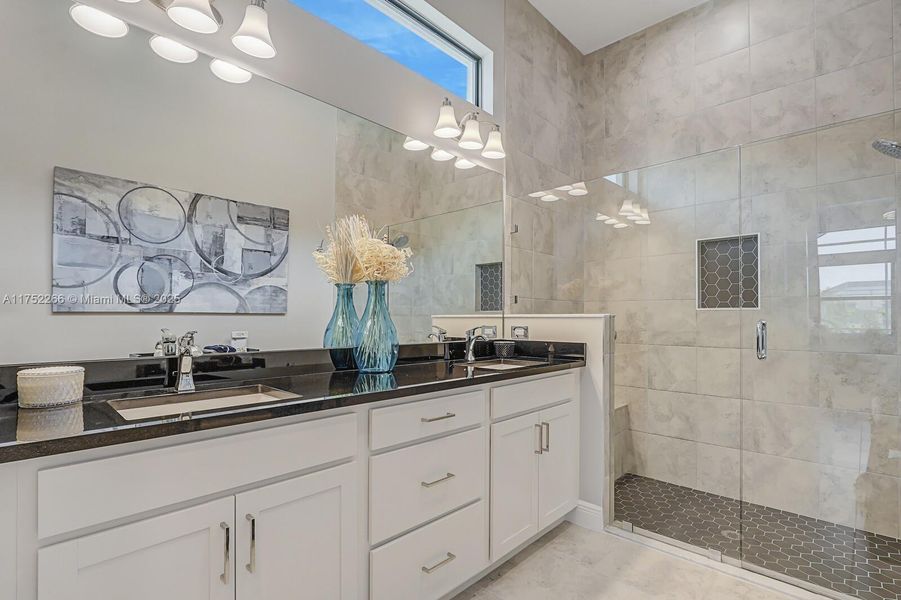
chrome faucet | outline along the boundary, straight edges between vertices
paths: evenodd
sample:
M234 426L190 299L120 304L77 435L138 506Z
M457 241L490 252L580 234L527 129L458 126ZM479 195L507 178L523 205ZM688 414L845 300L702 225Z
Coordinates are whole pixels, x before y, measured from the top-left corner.
M482 325L466 331L466 362L469 363L475 362L474 346L477 341L487 341L487 339L484 335L480 334L477 335L477 332L484 332L485 329L491 327L486 325Z
M175 390L180 393L196 391L193 375L193 358L202 354L202 352L195 344L194 336L196 335L197 331L190 331L178 338L177 367Z
M432 325L433 332L428 335L428 339L433 339L439 343L444 343L446 340L446 335L448 332L447 330L441 327L434 325Z

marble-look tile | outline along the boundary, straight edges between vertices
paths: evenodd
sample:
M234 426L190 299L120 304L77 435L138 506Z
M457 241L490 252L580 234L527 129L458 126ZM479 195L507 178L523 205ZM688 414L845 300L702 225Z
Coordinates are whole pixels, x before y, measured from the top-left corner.
M762 246L776 245L792 242L805 243L816 238L818 221L817 216L817 193L814 187L803 189L791 189L773 193L756 195L750 198L742 199L742 227L745 233L759 232L759 241ZM769 255L760 252L764 266L782 257ZM761 289L763 295L773 296L774 291Z
M713 0L700 7L697 13L696 29L694 38L695 54L695 62L702 63L748 46L749 40L749 23L748 0Z
M615 352L616 356L614 367L614 380L617 385L646 388L648 383L647 354L647 347L642 345L624 343L617 339Z
M645 298L651 300L693 300L695 296L695 255L687 254L677 254L650 256L644 259L642 263Z
M642 275L642 258L610 259L605 262L602 289L603 298L611 301L624 300L638 300L643 299L644 291L644 281Z
M851 354L843 353L822 353L817 356L819 405L836 409L879 413L883 407L897 404L901 382L901 371L898 357L893 355Z
M770 38L787 33L795 29L812 26L814 22L814 0L750 0L750 43L755 44Z
M646 249L647 256L683 253L694 253L695 247L694 206L651 212L651 224L642 228L647 232Z
M556 224L555 211L543 205L536 205L535 209L535 215L532 227L532 248L537 252L548 254L554 254Z
M695 202L699 204L724 201L738 198L740 194L740 157L738 148L730 148L721 151L706 153L693 160L695 171L694 179L696 183Z
M657 211L693 205L696 199L696 175L693 160L679 160L641 170L636 174L639 187L644 192L641 196L642 206L651 211Z
M753 141L761 140L811 129L816 125L816 104L814 78L771 90L751 97L751 137Z
M664 73L670 73L689 68L694 64L694 55L695 49L693 36L695 25L694 15L692 11L685 11L650 27L645 30L645 44L646 59L643 66L647 78L655 78Z
M872 415L869 419L864 431L860 457L860 468L868 472L891 476L897 478L901 477L901 418L887 415Z
M890 174L881 176L841 182L817 187L819 228L820 233L837 232L883 226L886 224L885 213L897 208L898 201L895 195L895 176Z
M660 123L673 118L686 116L692 114L695 110L695 97L691 69L685 69L674 71L668 71L660 77L647 82L648 105L648 116L652 123Z
M695 345L697 333L695 300L651 300L644 303L646 323L643 333L643 341L653 344L688 346Z
M648 323L646 302L640 301L606 301L599 304L597 312L614 314L616 318L616 329L618 340L625 344L644 344L647 340L647 333ZM646 381L641 385L646 385Z
M741 496L740 486L741 460L741 449L705 444L697 444L698 458L698 489L711 493L739 500Z
M823 22L831 18L869 3L875 0L815 0L815 18L817 22Z
M811 407L745 400L742 411L742 447L748 451L852 469L858 468L861 449L861 434L867 417L862 414Z
M758 360L753 351L742 350L742 397L760 402L767 402L813 406L818 406L816 353L792 351L770 351L767 360Z
M876 176L895 172L895 160L873 150L870 145L874 139L881 137L894 138L894 121L892 115L879 115L823 129L817 132L817 182L822 184Z
M742 159L742 192L744 196L750 196L769 193L789 189L797 189L815 185L817 181L817 133L806 133L754 144L743 148L741 155Z
M740 423L741 401L736 399L654 390L648 390L645 398L629 405L630 429L634 431L733 448L740 447Z
M698 153L699 133L695 126L695 117L691 116L677 117L660 122L649 128L647 136L647 160L651 165L696 155Z
M860 529L896 538L901 534L901 513L899 513L899 488L901 482L898 478L881 476L870 473L861 473L856 479L854 488L856 500L856 521L855 526Z
M782 34L750 47L751 94L756 94L812 78L815 74L816 66L814 46L814 28L809 27Z
M718 150L746 143L750 140L750 98L744 98L699 111L695 115L698 140L698 151L702 153Z
M697 108L707 108L749 96L750 92L749 51L746 47L737 51L694 66L694 87Z
M891 56L893 52L892 37L892 0L877 0L831 18L817 22L816 36L816 71L818 75L842 69L882 57Z
M696 234L699 239L706 239L737 236L740 232L740 201L736 199L727 201L707 203L696 207Z
M654 435L636 431L632 431L631 435L635 462L634 469L636 474L688 487L697 487L697 454L695 442L664 436Z
M792 242L783 240L767 245L760 246L760 292L762 296L775 298L786 297L816 297L819 293L819 274L817 248L815 242ZM812 233L813 238L817 235Z
M649 388L658 390L688 392L695 393L697 389L697 357L696 348L683 346L647 346L648 384Z
M648 125L635 125L630 132L617 136L609 136L606 140L604 146L604 159L607 169L611 173L630 170L648 165Z
M856 500L855 485L860 474L856 469L848 469L823 465L820 469L820 476L818 490L818 497L819 507L817 517L826 521L850 527L856 527Z
M768 345L770 350L811 350L818 349L820 345L818 324L819 320L819 304L806 297L775 297L762 296L761 301L761 309L757 311L742 311L742 327L747 336L743 341L747 344L754 341L757 320L762 319L768 321Z
M555 281L554 271L555 261L553 256L536 252L532 254L533 261L532 276L532 294L529 296L535 299L554 299Z
M816 518L819 511L818 493L819 485L819 466L814 463L769 455L745 450L742 454L742 499L745 501Z
M517 232L511 235L510 240L513 247L529 250L533 249L533 229L536 218L536 207L532 203L515 198L507 200L511 203L513 222L517 228Z
M738 348L740 343L740 319L739 311L697 311L697 332L696 343L701 346L723 348Z
M740 395L741 380L740 375L740 349L712 348L706 348L698 347L697 352L697 390L699 394L735 398Z
M819 125L830 124L889 111L894 105L893 58L889 56L819 76L816 80L816 118Z

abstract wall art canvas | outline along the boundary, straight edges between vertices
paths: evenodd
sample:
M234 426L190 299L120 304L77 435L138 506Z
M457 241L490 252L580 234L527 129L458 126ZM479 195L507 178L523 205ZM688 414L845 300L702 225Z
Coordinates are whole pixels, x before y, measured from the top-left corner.
M57 167L54 171L52 288L54 312L171 312L237 314L282 314L287 313L289 212L290 211Z

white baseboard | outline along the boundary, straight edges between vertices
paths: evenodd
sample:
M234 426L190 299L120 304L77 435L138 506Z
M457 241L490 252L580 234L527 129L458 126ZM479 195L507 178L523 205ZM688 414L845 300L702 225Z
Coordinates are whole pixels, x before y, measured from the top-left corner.
M594 531L601 532L605 531L604 520L604 515L602 507L585 501L580 500L577 505L564 519L584 528Z

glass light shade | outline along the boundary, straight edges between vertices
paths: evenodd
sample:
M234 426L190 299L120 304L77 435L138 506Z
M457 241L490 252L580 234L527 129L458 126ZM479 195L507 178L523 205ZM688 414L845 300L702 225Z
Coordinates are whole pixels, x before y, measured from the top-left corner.
M561 191L568 192L573 189L573 185L564 185L562 186L556 187L555 190Z
M209 0L174 0L167 9L167 13L171 20L182 27L197 33L209 34L217 32L220 27L219 23L213 11Z
M175 63L184 64L192 63L200 56L196 50L169 38L158 35L153 35L150 40L150 46L155 53L160 57Z
M479 122L474 118L466 122L464 129L463 134L459 142L459 147L468 150L478 150L484 148L484 143L481 138Z
M455 167L459 169L464 170L471 169L477 166L476 164L469 160L463 157L459 157L455 163Z
M142 0L119 0L120 2L127 3L137 3L141 1Z
M270 35L268 20L268 14L263 7L252 4L247 6L244 19L239 29L232 37L232 42L235 47L249 55L257 58L266 59L273 57L277 54Z
M587 186L584 182L580 182L573 185L571 190L568 191L568 194L572 196L583 196L588 194Z
M541 200L545 202L555 202L561 199L557 196L552 194L547 194L543 196L542 195Z
M404 148L410 151L420 151L428 149L430 146L423 142L415 139L409 136L407 136L403 144Z
M453 107L448 100L441 107L439 113L439 117L433 133L437 137L445 139L455 138L461 134L461 130L456 120L456 116Z
M640 204L634 203L632 207L632 214L626 216L627 219L633 221L641 219L641 209Z
M434 160L439 162L443 162L451 160L457 157L452 154L442 149L438 148L434 148L430 156Z
M108 38L120 38L126 36L129 30L127 23L107 13L93 7L76 3L71 6L69 10L71 18L80 26L86 30L97 35Z
M598 213L595 219L595 220L600 221L605 221L610 218L608 216L601 213Z
M538 191L529 194L529 197L534 198L539 198L545 195L547 195L547 192L543 191Z
M219 78L229 83L239 84L248 82L252 77L252 73L228 62L218 59L213 59L210 64L211 71Z
M502 137L499 128L495 128L495 130L491 131L488 136L487 142L481 156L490 159L504 159L506 156L502 142Z
M628 224L624 223L617 223L612 226L616 229L620 229L628 227Z
M635 220L635 223L641 225L648 225L651 223L650 221L648 212L646 208L641 208L641 214L639 219Z
M604 221L604 223L608 225L614 225L620 222L618 220L613 218L610 218Z
M634 212L632 200L628 197L623 203L618 213L620 215L624 216L632 214Z

